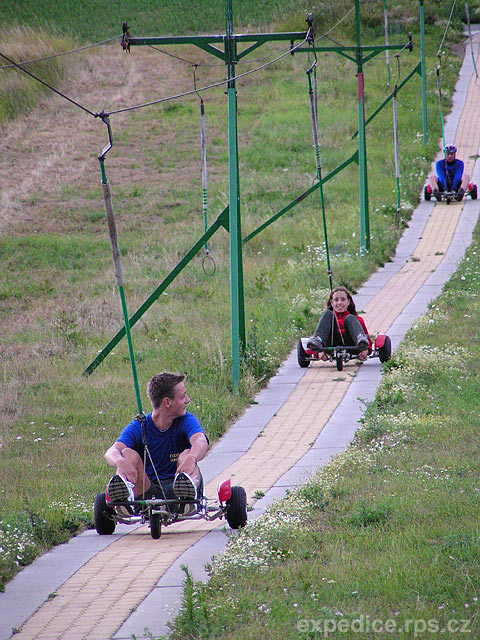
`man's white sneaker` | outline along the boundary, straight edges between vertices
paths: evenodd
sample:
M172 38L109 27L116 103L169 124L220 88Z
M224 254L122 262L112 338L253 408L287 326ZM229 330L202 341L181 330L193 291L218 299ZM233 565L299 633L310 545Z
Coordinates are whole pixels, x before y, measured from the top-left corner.
M107 484L106 496L107 502L121 502L132 501L135 499L134 492L134 484L122 476L120 475L114 475Z
M196 487L191 477L187 473L181 472L175 476L173 486L173 491L176 497L180 499L189 500L195 500L197 497L197 492Z

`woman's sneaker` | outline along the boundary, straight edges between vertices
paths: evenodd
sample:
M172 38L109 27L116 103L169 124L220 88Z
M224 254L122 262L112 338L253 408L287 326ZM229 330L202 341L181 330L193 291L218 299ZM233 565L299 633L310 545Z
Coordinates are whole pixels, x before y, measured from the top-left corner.
M114 475L107 484L106 497L107 502L123 502L132 501L135 499L134 492L134 484L120 475Z
M315 351L319 351L323 349L324 345L322 339L318 336L314 336L310 338L309 338L307 342L307 349L309 349Z
M368 338L366 334L364 333L359 333L356 340L356 345L359 347L364 347L365 349L368 348L369 344Z

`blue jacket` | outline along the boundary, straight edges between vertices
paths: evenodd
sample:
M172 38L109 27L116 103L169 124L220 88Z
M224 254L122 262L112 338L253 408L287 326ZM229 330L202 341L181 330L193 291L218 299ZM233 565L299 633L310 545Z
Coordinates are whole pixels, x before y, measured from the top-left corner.
M457 191L460 187L464 169L464 162L456 158L452 163L447 163L444 158L436 163L436 170L440 189L444 191L451 191L449 190Z

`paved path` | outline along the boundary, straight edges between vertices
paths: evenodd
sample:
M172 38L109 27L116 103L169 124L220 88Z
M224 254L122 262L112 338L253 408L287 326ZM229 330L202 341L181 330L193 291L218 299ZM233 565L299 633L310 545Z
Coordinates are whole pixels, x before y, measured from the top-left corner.
M167 623L178 609L184 575L180 567L187 563L195 579L205 579L204 563L224 548L227 538L220 522L189 521L165 529L160 540L153 541L146 526L134 528L120 525L113 536L99 536L91 530L44 555L14 578L0 597L0 640L10 638L13 629L19 630L15 640L130 640L133 633L138 640L145 637L145 627L156 636L167 632ZM380 365L377 359L360 366L350 362L341 374L330 364L316 363L306 370L297 367L296 354L292 353L265 390L258 394L256 402L214 447L202 465L207 495L214 496L218 482L230 475L234 484L243 485L254 509L248 517L257 518L268 504L323 465L351 441L362 412L362 400L369 401L374 397L380 378ZM363 309L370 332L388 332L395 347L414 320L424 312L429 301L438 295L469 243L478 215L480 201L467 201L450 205L421 202L399 244L393 261L375 273L355 296L358 309ZM476 183L480 182L480 168L470 157L478 153L480 132L480 90L472 79L473 65L469 52L463 64L456 90L453 110L446 123L446 141L455 140L459 156L466 161L467 169ZM253 497L258 489L266 495L255 502Z

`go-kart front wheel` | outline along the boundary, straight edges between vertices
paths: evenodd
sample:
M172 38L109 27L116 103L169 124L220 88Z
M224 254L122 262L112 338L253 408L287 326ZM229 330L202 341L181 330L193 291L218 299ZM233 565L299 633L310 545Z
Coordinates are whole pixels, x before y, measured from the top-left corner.
M149 518L150 524L150 531L152 539L159 539L161 536L161 529L162 523L160 514L150 512Z
M301 368L305 368L309 367L310 363L310 361L306 354L306 353L303 347L302 342L303 341L299 340L297 346L297 357L298 363Z
M235 486L231 488L231 496L226 503L227 505L226 518L230 528L235 529L243 527L247 522L247 502L246 493L243 487L239 486Z
M337 371L342 371L343 369L343 356L341 353L337 352L335 356L336 363L336 367Z
M431 188L429 190L428 186L425 186L424 189L424 198L426 201L430 201L432 197L432 193Z
M106 493L101 493L96 496L94 503L94 519L96 531L100 535L110 535L115 531L116 524L113 518L114 509L106 504Z
M472 185L472 187L469 192L472 200L476 200L477 198L477 185Z

